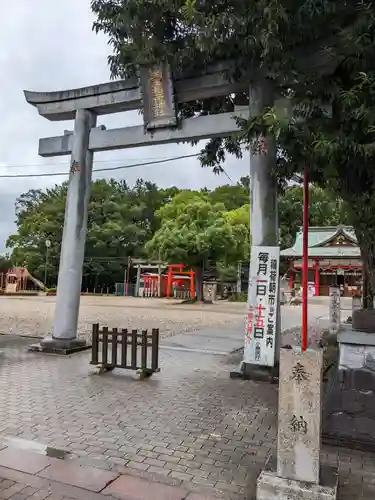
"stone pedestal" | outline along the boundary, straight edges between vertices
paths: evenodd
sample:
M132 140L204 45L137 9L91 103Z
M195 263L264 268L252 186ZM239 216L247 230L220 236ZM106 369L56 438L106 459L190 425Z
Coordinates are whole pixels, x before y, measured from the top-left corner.
M271 459L258 478L257 487L257 500L295 500L299 499L310 500L336 500L338 478L336 468L320 467L321 415L321 396L323 361L323 352L319 349L309 349L302 353L300 348L281 348L280 353L280 371L277 458Z
M75 339L62 340L51 338L45 338L39 343L30 345L28 348L28 352L38 352L50 354L54 354L67 355L86 350L91 348L91 342L89 345L85 340L77 338Z
M337 338L339 345L339 367L331 375L332 382L329 387L324 410L323 433L323 443L357 449L368 452L375 453L374 419L373 421L375 402L375 334L362 331L354 331L351 325L342 325Z
M206 283L203 283L203 297L205 301L214 303L216 301L217 295L217 283L208 282L204 282Z
M352 299L352 317L354 313L354 312L361 309L362 305L362 300L361 296L353 296Z
M279 366L278 364L273 367L269 367L259 366L252 364L245 363L241 363L240 365L235 367L230 373L230 378L235 379L251 380L259 382L265 382L275 384L278 382L279 372Z
M286 479L278 476L276 472L276 462L272 457L262 472L258 479L257 486L257 500L334 500L337 496L337 485L338 479L337 472L337 468L327 466L322 468L320 472L320 477L319 484L309 482Z

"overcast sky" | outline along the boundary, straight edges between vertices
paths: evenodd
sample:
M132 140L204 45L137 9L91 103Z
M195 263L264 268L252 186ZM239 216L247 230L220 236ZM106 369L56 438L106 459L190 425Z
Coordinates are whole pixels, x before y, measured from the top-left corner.
M0 175L68 171L69 157L43 159L37 155L39 138L63 134L64 129L72 129L73 122L51 122L39 116L35 108L24 102L23 89L42 91L66 89L101 83L110 80L107 57L110 52L106 38L92 32L93 15L90 10L90 0L65 0L60 2L48 0L14 0L2 2L0 22L0 87L1 91L0 106ZM230 182L225 176L216 176L208 169L202 169L196 159L187 159L160 165L123 170L110 175L96 174L94 178L113 176L118 179L124 179L132 185L139 176L163 187L174 185L183 188L213 187ZM17 196L31 188L47 187L63 181L62 176L30 179L0 179L0 252L4 250L5 240L14 229L14 203ZM176 144L95 154L96 169L145 161L192 153L200 149ZM135 112L100 117L99 123L111 128L141 123L141 117ZM232 158L224 168L235 181L248 173L248 158L241 161Z

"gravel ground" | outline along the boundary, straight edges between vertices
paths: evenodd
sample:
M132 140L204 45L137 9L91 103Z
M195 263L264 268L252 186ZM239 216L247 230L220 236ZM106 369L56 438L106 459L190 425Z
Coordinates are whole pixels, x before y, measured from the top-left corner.
M217 327L230 324L237 325L243 325L246 305L241 303L196 304L181 304L175 301L170 301L163 299L151 299L105 296L101 297L83 296L81 302L78 329L79 335L85 337L90 336L93 323L100 322L103 326L133 329L146 329L159 328L161 334L164 338L187 331L192 331L207 327ZM13 334L29 336L43 337L51 333L56 297L39 296L37 297L0 297L0 334Z

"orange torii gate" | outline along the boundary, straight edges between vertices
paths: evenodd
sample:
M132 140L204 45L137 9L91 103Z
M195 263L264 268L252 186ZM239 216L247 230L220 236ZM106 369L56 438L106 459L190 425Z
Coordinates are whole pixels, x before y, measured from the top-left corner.
M191 269L188 271L183 271L187 266L183 264L170 264L169 267L167 277L167 285L166 296L170 298L172 294L172 290L173 278L174 274L183 275L187 275L190 279L190 294L191 298L195 298L195 272Z

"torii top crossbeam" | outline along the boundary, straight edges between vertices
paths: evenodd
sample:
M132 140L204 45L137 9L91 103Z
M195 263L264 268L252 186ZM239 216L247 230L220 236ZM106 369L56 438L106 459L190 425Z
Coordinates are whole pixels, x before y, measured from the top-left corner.
M78 110L88 110L97 116L143 108L144 126L136 126L107 130L103 126L91 128L88 149L95 152L188 141L202 140L214 137L225 137L238 130L234 116L248 117L248 107L231 112L214 115L195 117L178 122L175 108L175 104L226 95L248 89L248 83L232 82L226 76L226 67L220 64L203 75L190 75L172 80L168 65L164 64L155 69L145 68L140 71L140 80L136 78L70 90L50 92L24 92L27 102L35 106L40 115L52 121L73 120ZM73 145L73 135L68 131L62 136L39 139L39 155L44 157L61 156L71 154ZM150 76L149 71L156 71L156 81L150 89L150 83L155 74Z
M49 92L34 92L25 90L24 94L27 102L37 108L40 115L52 121L71 120L75 118L75 114L78 109L84 109L93 110L96 114L101 115L140 109L143 103L141 87L137 78L133 78L126 80L116 81L102 84L69 90ZM225 75L225 67L220 65L200 75L191 77L182 77L174 79L174 92L176 101L180 103L220 96L247 89L248 83L231 82Z

